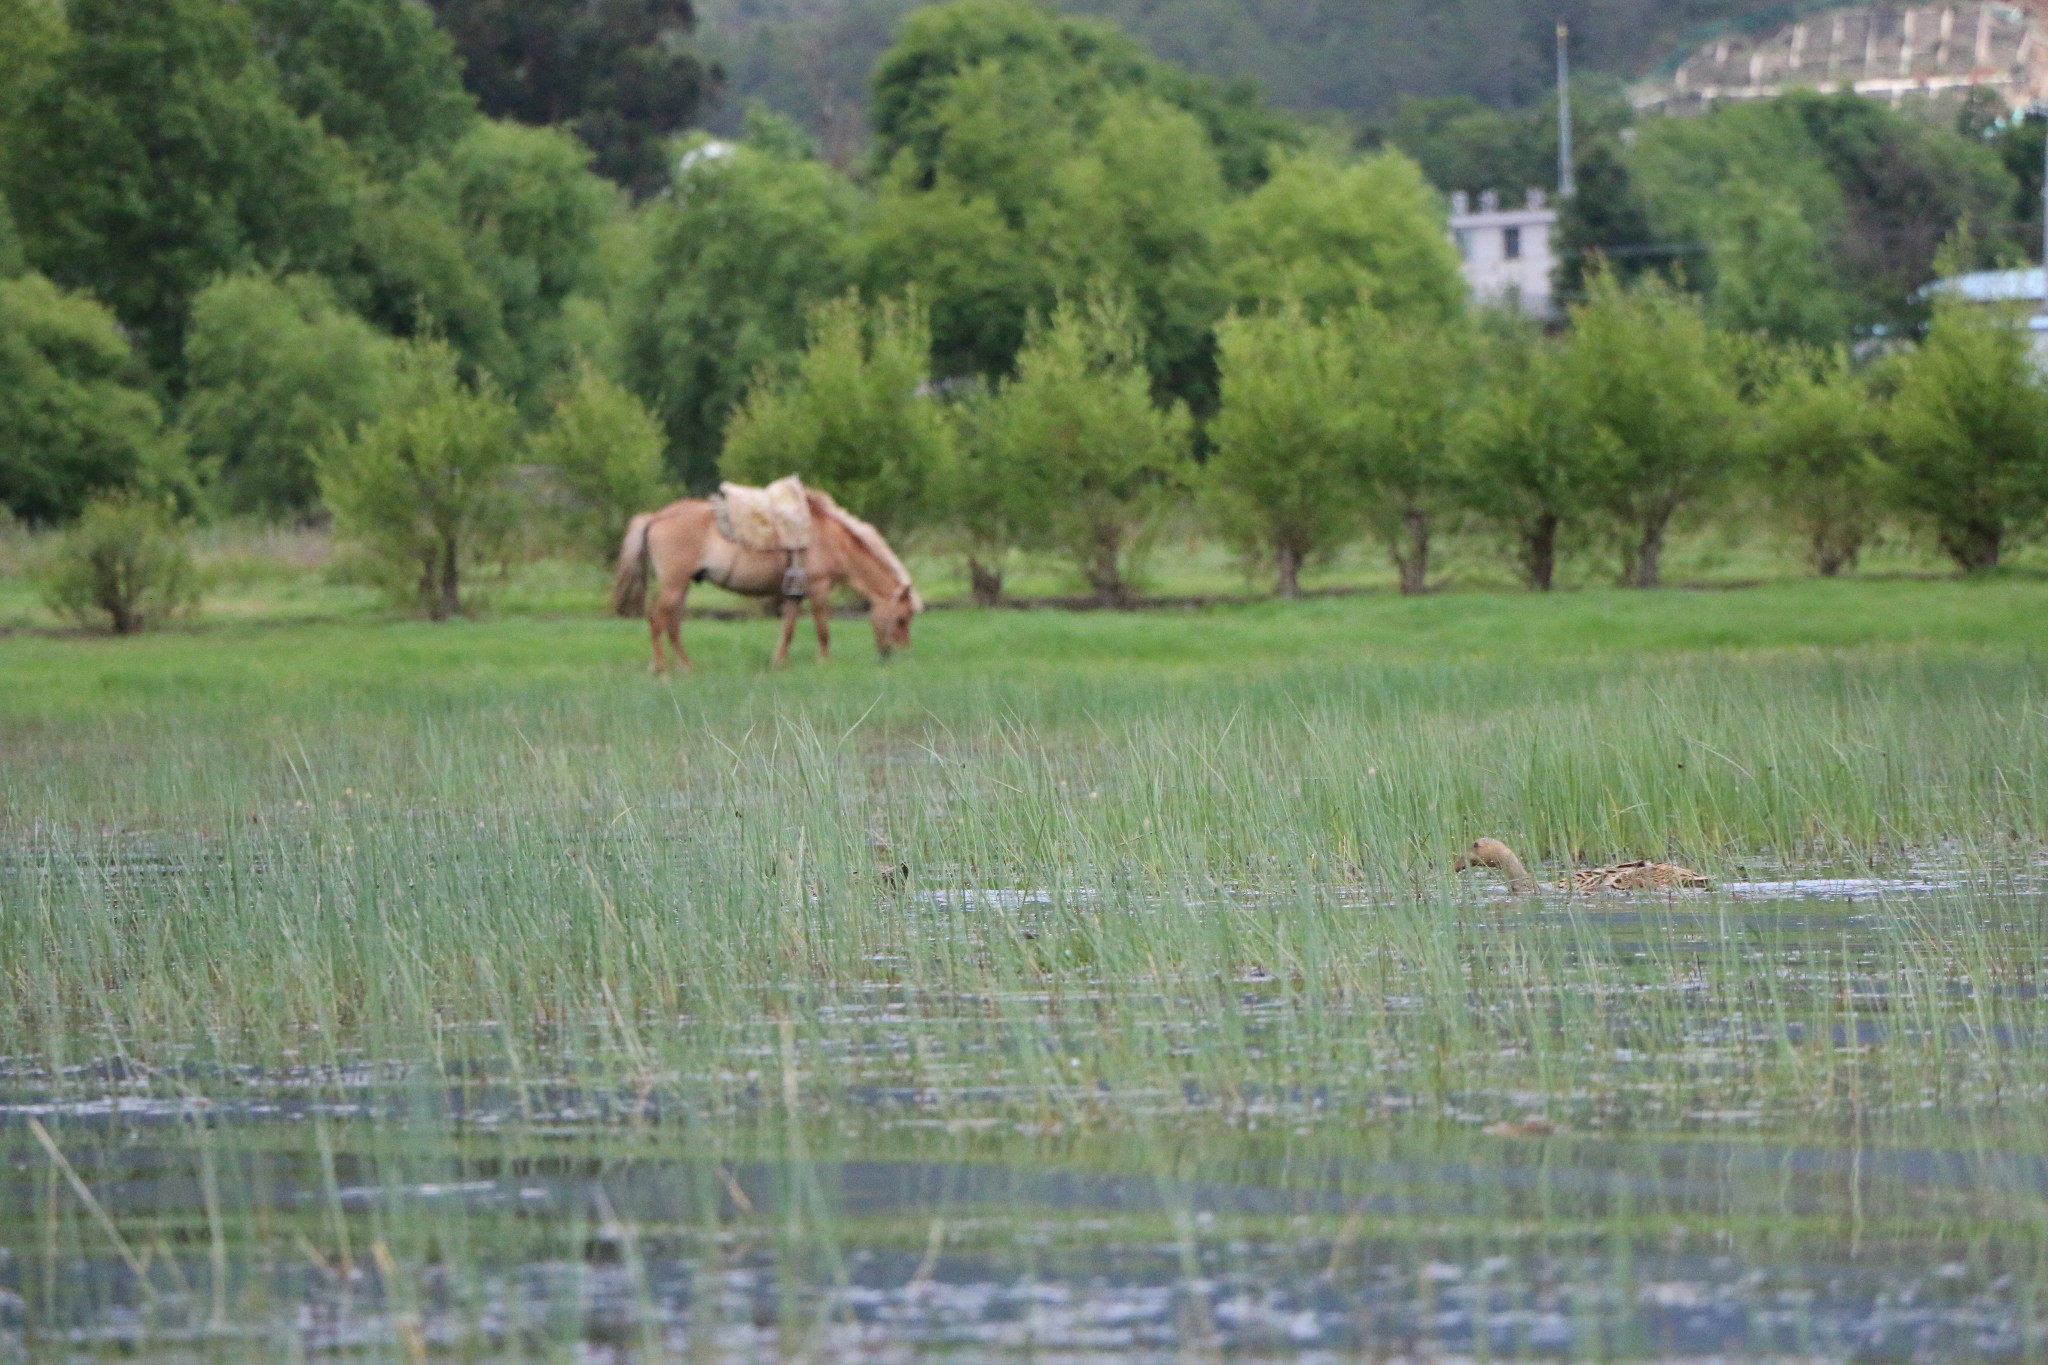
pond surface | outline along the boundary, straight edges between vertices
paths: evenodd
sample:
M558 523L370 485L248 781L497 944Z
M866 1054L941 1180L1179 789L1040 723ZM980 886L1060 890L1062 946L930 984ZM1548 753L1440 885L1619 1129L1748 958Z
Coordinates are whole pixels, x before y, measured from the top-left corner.
M1936 1063L2025 1089L2041 1073L2031 1026L1973 1024L1977 980L1958 978L1952 1011L1734 1018L1717 995L1599 1051L1609 1071L1698 1076L1725 1066L1728 1049L1781 1040L1876 1065L1910 1044L1922 1061L1890 1064L1887 1103L1799 1117L1766 1087L1725 1107L1575 1099L1575 1079L1525 1075L1504 1055L1497 1087L1431 1100L1408 1060L1343 1099L1102 1080L1089 1090L1102 1123L1033 1119L1014 1048L903 1077L903 1054L936 1044L946 1018L927 996L913 1024L890 989L820 1001L794 1055L788 1022L763 1016L700 1064L760 1073L753 1113L698 1113L688 1084L634 1083L614 1058L527 1056L528 1072L425 1056L310 1065L135 1067L114 1049L52 1077L0 1058L0 1359L78 1359L1015 1360L1050 1361L1456 1359L2011 1361L2048 1359L2048 1141L2033 1103L2013 1106L1971 1080L1967 1110L1899 1099L1901 1081ZM1776 998L1886 996L1896 940L1938 898L1964 894L1995 920L2048 917L2039 887L1918 874L1881 880L1742 881L1706 898L1534 907L1502 932L1537 935L1566 921L1610 963L1661 962L1644 991L1693 979L1667 960L1693 938L1748 945L1733 955L1788 983ZM1250 963L1229 994L1253 1050L1317 1045L1336 1034L1295 1034L1288 985ZM1031 916L1050 903L1025 891L928 896L915 913ZM828 1100L784 1104L776 1057L840 1074ZM1163 995L1158 1020L1131 1014L1128 1026L1186 1031ZM2039 975L1995 986L2002 998L2037 998ZM961 997L960 1027L992 1006Z

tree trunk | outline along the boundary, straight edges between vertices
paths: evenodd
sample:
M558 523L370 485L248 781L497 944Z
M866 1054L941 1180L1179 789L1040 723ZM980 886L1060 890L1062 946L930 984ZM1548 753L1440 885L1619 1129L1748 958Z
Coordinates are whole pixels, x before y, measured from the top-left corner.
M1403 595L1420 595L1427 592L1427 577L1430 534L1427 513L1417 509L1410 509L1404 513L1402 531L1393 554L1400 578L1400 590Z
M978 607L992 607L1000 604L1003 588L1003 571L999 568L992 569L985 566L976 557L970 556L968 562L973 600Z
M1129 605L1129 588L1123 578L1119 562L1120 538L1109 534L1099 534L1086 567L1086 577L1102 603L1119 607Z
M1305 556L1299 546L1284 538L1278 546L1278 580L1275 595L1289 599L1298 599L1301 595L1299 576Z
M1939 535L1940 546L1966 573L1994 569L1999 564L2003 527L1995 523L1969 522L1944 528Z
M1561 519L1557 513L1546 513L1541 515L1525 534L1523 550L1523 567L1526 580L1533 589L1544 592L1552 591L1556 556L1556 545Z
M1631 577L1630 586L1641 589L1655 589L1660 585L1661 559L1668 514L1656 514L1643 527L1641 540L1636 550Z
M438 576L429 610L431 619L437 621L446 621L460 612L458 546L455 538L451 535L442 543Z

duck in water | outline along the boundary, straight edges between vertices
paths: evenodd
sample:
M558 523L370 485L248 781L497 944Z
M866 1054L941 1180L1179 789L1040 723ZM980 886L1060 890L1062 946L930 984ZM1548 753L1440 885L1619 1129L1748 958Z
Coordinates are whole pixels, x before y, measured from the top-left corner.
M1706 889L1711 883L1707 876L1673 863L1634 861L1605 867L1578 869L1558 886L1563 890L1588 893L1605 892L1667 891L1682 889ZM1454 872L1483 866L1500 872L1516 895L1534 895L1540 887L1514 850L1496 838L1480 838L1454 862Z

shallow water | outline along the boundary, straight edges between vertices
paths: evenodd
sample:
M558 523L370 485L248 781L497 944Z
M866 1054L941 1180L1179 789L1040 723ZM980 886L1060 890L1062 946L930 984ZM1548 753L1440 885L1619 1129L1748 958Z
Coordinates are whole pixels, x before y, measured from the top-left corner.
M2037 1125L2038 1030L1978 1020L1979 979L1963 972L1918 1009L1894 1011L1898 940L1959 897L1986 922L2038 923L2048 912L2039 878L1918 869L1890 877L1742 879L1707 895L1512 904L1479 885L1468 902L1498 950L1567 932L1619 998L1676 998L1648 1027L1623 1008L1571 1077L1534 1077L1504 1048L1488 1084L1433 1098L1413 1054L1362 1056L1348 1092L1302 1093L1123 1075L1078 1087L1095 1118L1034 1115L1034 1068L1055 1062L1087 1072L1089 984L950 998L886 984L811 1001L803 1041L766 1013L707 1062L747 1078L734 1112L701 1112L691 1076L636 1082L619 1057L590 1058L571 1037L517 1074L502 1060L355 1057L298 1066L133 1066L115 1050L51 1076L0 1057L0 1359L482 1358L568 1360L1236 1359L2029 1360L2048 1356L2048 1134ZM1813 1041L1855 1085L1870 1074L1871 1095L1807 1120L1735 1064L1760 1047ZM1248 1057L1326 1045L1287 979L1247 961L1224 997ZM1156 984L1102 982L1124 1023L1198 1053L1215 1032ZM1790 1018L1731 1010L1693 958L1769 978L1781 1010L1807 1000L1861 1001L1860 1009ZM920 896L911 913L1048 918L1073 895L983 888ZM1907 1047L1952 1059L1954 1089L1941 1102L1883 1090L1880 1064ZM1390 966L1387 993L1353 1007L1399 1020L1433 1004L1425 975ZM788 1065L835 1078L829 1100L787 1104ZM1986 988L2004 1001L2039 999L2039 962ZM1043 1046L983 1036L992 1012L1039 1027ZM1474 1011L1540 1006L1474 993ZM956 1048L907 1076L908 1056Z

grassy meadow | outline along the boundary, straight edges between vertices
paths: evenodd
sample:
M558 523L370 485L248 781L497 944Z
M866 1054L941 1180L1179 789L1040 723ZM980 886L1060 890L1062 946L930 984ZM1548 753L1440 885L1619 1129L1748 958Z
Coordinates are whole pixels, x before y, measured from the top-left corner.
M692 1359L1561 1357L2040 1358L2047 1353L2048 867L2048 582L1774 579L1740 591L1387 594L1127 613L931 611L909 655L881 665L860 620L838 622L834 660L768 672L769 621L691 621L694 678L649 680L644 629L593 614L595 573L556 566L509 584L489 618L439 627L385 619L332 583L251 589L188 626L124 641L45 630L17 583L0 590L19 631L0 640L0 1357ZM1508 838L1547 880L1577 863L1666 856L1711 873L1717 889L1687 896L1517 899L1448 863L1477 834Z

